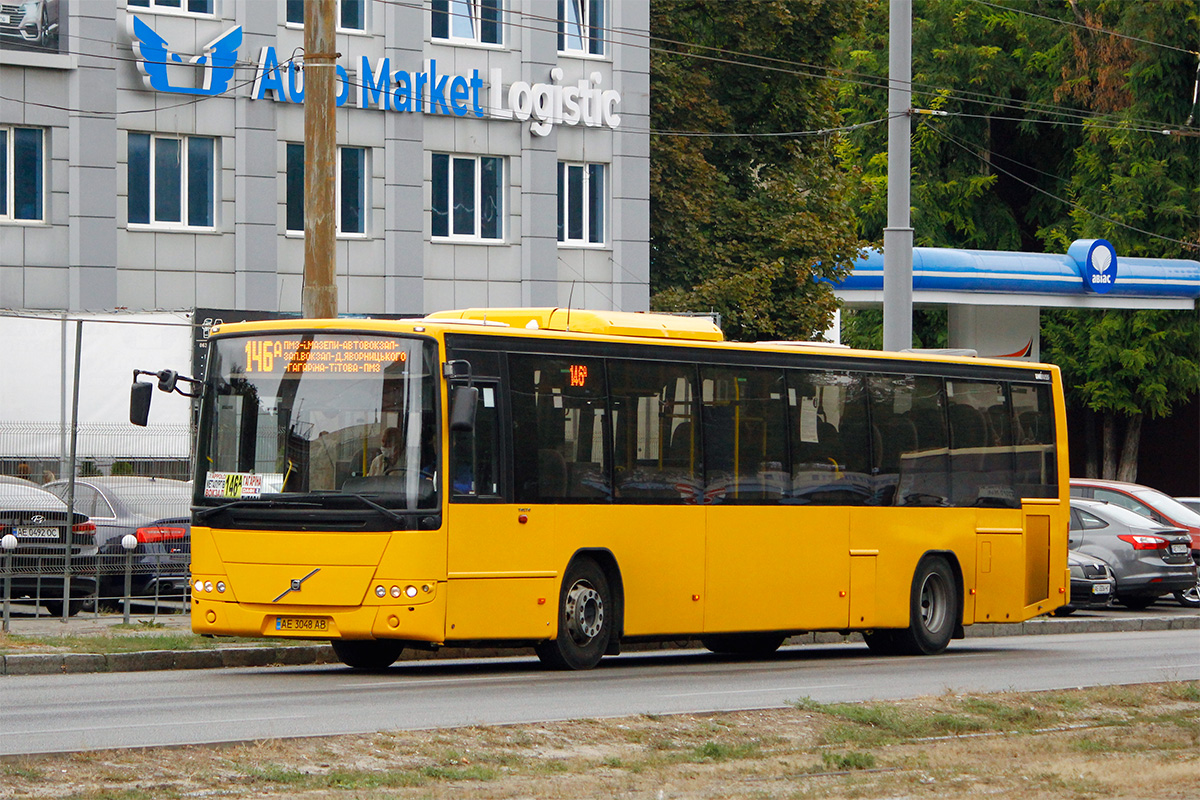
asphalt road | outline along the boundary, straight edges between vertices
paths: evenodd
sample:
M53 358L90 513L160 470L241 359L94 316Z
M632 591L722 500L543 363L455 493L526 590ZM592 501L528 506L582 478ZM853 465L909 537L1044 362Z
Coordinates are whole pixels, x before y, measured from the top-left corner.
M953 643L946 655L930 658L886 658L870 656L862 644L824 645L786 648L769 660L737 661L698 651L642 653L606 659L598 669L582 673L546 672L532 658L403 663L380 673L361 673L339 666L4 677L0 715L0 755L147 746L194 744L258 739L529 722L648 713L662 714L777 707L804 696L825 702L912 697L950 691L1046 690L1081 686L1200 679L1200 633L1193 630L968 639Z

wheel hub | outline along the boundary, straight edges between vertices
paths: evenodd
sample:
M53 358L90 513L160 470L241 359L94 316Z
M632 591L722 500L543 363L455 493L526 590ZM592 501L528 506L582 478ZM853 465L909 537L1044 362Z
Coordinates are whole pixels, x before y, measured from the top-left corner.
M580 581L572 586L566 597L566 609L567 625L570 636L578 644L586 644L599 634L603 626L605 612L602 597L587 581Z
M920 595L921 619L926 631L935 632L941 630L946 621L948 613L948 589L942 576L937 574L929 574L922 585Z

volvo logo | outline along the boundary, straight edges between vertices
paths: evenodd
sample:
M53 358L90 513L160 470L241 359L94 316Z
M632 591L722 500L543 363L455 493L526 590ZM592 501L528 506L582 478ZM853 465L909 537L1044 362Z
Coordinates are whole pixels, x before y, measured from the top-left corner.
M299 592L304 581L316 574L321 569L317 568L301 578L291 580L289 588L272 601L277 603L292 592Z

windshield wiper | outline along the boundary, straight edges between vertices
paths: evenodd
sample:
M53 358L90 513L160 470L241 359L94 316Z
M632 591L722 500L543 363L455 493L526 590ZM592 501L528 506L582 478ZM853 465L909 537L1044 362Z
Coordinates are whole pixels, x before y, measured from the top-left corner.
M394 521L407 523L407 517L361 494L355 493L330 492L322 495L324 497L344 497L355 498L364 504L381 513Z
M320 506L316 503L297 501L256 500L242 499L219 505L193 508L193 517L198 521L206 519L228 509L240 507L258 507L269 508L303 506L316 508Z

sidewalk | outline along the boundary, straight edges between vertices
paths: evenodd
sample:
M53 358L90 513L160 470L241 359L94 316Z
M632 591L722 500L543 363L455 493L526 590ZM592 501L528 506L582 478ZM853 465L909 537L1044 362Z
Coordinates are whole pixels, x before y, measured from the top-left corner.
M154 639L190 634L190 617L185 614L131 617L131 624L145 624L147 630L131 632L130 637L145 638L147 649L133 652L107 653L62 652L50 645L27 652L0 654L0 675L22 675L278 666L338 663L329 644L307 641L264 645L261 640L205 640L214 647L184 650L154 649ZM1068 617L1043 617L1017 624L976 624L965 628L966 638L1034 635L1165 630L1200 630L1200 612L1165 603L1140 612L1121 610L1080 611ZM122 635L127 631L112 630L124 621L121 615L93 615L84 613L64 623L58 618L13 617L10 628L11 635L41 638ZM405 650L400 660L452 659L533 654L531 649L490 649L445 647L435 652ZM784 645L836 643L861 640L857 634L813 633L790 638ZM698 641L631 646L626 651L701 647ZM63 650L72 645L64 640Z

